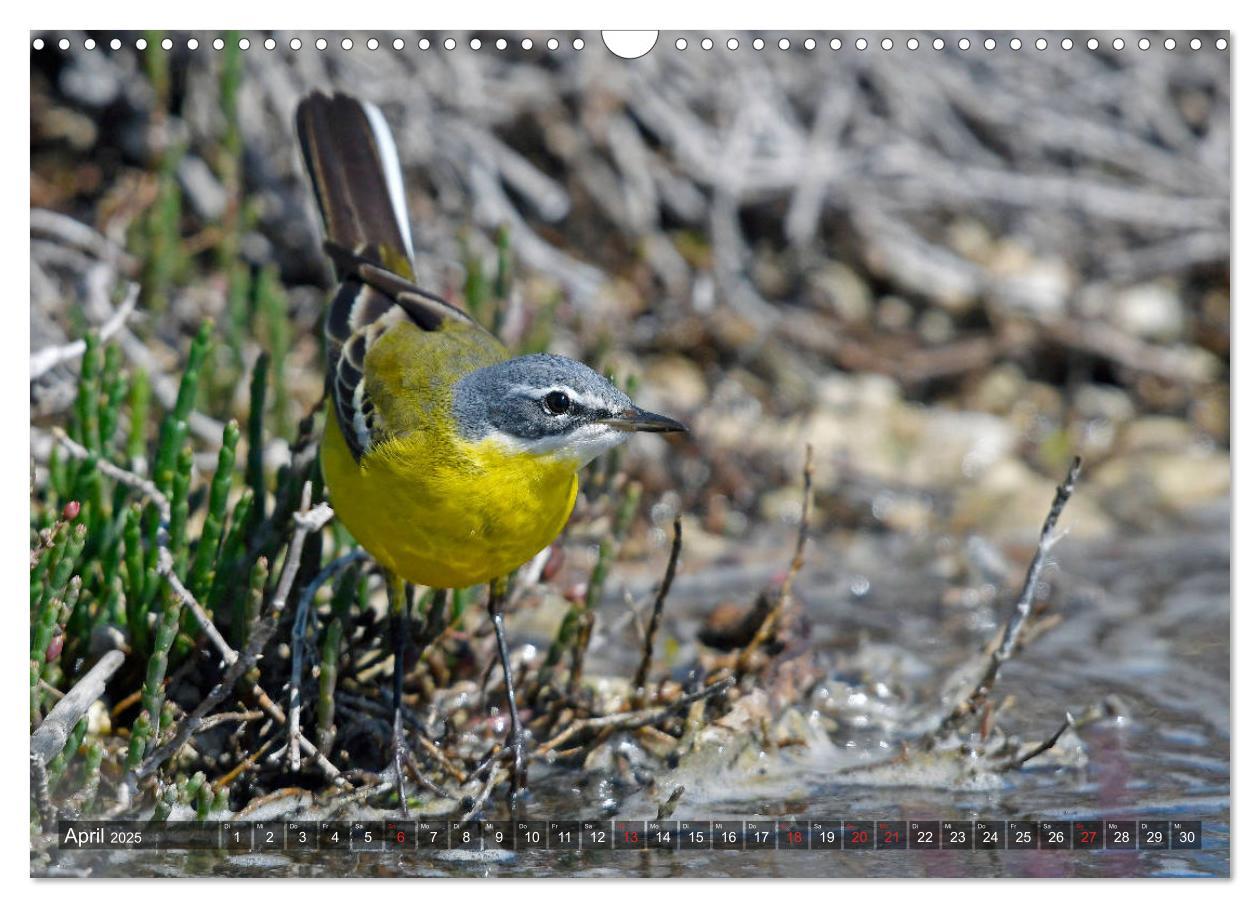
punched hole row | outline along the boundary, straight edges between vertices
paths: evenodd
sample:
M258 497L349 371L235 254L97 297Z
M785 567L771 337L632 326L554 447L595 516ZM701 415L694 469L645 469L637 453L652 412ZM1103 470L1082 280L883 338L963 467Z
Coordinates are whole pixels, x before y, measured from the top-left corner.
M474 51L488 45L505 52L512 43L527 51L534 49L535 41L528 36L512 42L502 37L490 41L475 37L468 40L467 46ZM450 52L460 47L456 38L448 37L437 43L423 36L415 44L420 51L438 46ZM355 40L346 36L338 42L319 36L311 44L320 51L335 45L348 52L355 47ZM938 36L925 44L915 36L904 40L904 48L914 51L925 45L941 52L948 44ZM374 36L363 42L368 50L377 51L386 44ZM713 38L705 37L695 42L701 50L708 51L717 46ZM860 37L851 42L854 49L864 51L873 46L867 38ZM897 45L891 37L883 37L876 45L884 51L892 51ZM954 44L960 51L970 50L974 44L969 37L959 37ZM821 43L811 36L800 41L800 46L809 51L817 49ZM1048 39L1039 36L1031 44L1038 51L1046 50L1052 45ZM984 38L980 46L987 51L997 50L999 43L994 37ZM1018 51L1024 48L1023 39L1012 37L1004 43L1011 50ZM409 46L404 39L397 37L387 43L396 51L403 51ZM235 42L239 50L250 50L254 45L248 37L239 37ZM791 39L784 37L774 42L779 50L788 51L794 46ZM834 37L824 43L834 52L845 47L841 38ZM767 41L759 36L748 42L753 49L759 51L767 48ZM676 50L685 51L692 45L688 38L680 37L673 42ZM1143 37L1136 40L1136 47L1144 52L1155 45L1149 38ZM1088 50L1098 50L1103 42L1091 36L1082 43ZM734 51L742 47L740 39L732 37L723 42L727 50ZM214 50L223 51L228 43L223 37L216 37L209 44ZM560 49L561 41L553 36L542 43L549 51ZM1195 37L1186 42L1189 49L1197 51L1206 45L1201 38ZM276 49L278 41L268 36L261 41L261 47L268 51ZM141 36L131 42L137 50L148 50L149 40ZM290 50L301 50L305 42L294 36L286 42ZM1076 45L1072 38L1064 37L1057 44L1064 51L1072 50ZM41 36L32 39L32 49L39 51L50 45ZM1176 39L1168 37L1161 44L1166 51L1176 50L1179 45ZM1113 50L1124 50L1127 45L1123 38L1117 37L1109 42ZM68 51L72 46L70 39L63 37L54 44L59 50ZM581 51L585 46L584 38L574 37L569 43L573 50ZM190 37L183 43L188 50L200 49L200 39ZM1221 36L1213 42L1216 50L1228 50L1229 41ZM114 37L106 45L112 50L121 50L126 42ZM174 49L175 41L167 36L158 43L166 51ZM97 47L97 41L90 37L83 40L83 47L91 51Z

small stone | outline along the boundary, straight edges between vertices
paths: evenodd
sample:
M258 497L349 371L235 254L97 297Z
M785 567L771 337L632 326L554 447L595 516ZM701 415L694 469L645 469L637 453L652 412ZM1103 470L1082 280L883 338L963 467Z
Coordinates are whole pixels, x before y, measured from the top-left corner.
M1185 317L1181 300L1175 291L1163 283L1149 283L1127 289L1116 296L1109 313L1110 320L1127 333L1150 340L1166 342L1181 339L1185 329Z
M929 487L949 487L964 477L976 477L1011 453L1016 442L1016 434L1007 421L987 413L933 410L926 412L913 450L902 469L904 481Z
M1194 429L1183 420L1174 417L1154 416L1147 416L1135 420L1126 427L1118 441L1118 453L1129 455L1150 451L1178 451L1183 452L1195 446L1196 439Z
M69 55L67 63L59 77L59 86L66 96L89 108L103 109L118 99L122 87L117 70L111 65L108 56L98 51L83 50Z
M1132 401L1124 390L1118 387L1098 384L1086 384L1077 388L1073 396L1073 405L1081 418L1092 419L1104 419L1114 423L1126 423L1134 417L1135 409Z
M939 309L932 309L925 312L920 318L918 324L918 331L921 338L928 344L943 344L952 339L956 333L953 321L946 313Z
M1170 510L1180 511L1230 495L1232 470L1228 456L1219 451L1182 455L1156 455L1151 457L1145 467L1162 500Z
M659 405L667 412L685 412L699 409L709 398L709 389L702 370L692 359L681 356L661 356L653 359L646 366L644 374L645 391L650 391L651 395L645 395L647 403L655 403L659 399Z
M881 525L890 530L906 533L919 533L927 529L933 517L932 503L927 497L910 493L899 493L889 489L878 494L872 503L871 509L872 515Z
M790 292L791 286L788 272L783 266L779 259L769 254L761 254L756 259L753 266L753 276L759 290L767 299L781 299Z
M914 317L914 309L909 303L899 297L891 296L885 296L879 300L876 310L876 320L879 327L885 331L898 332L907 330L911 324Z
M979 220L968 218L961 218L952 222L946 230L946 241L961 256L982 265L993 253L993 238L987 226Z
M1191 404L1191 414L1196 427L1209 435L1219 443L1224 443L1228 440L1230 432L1230 414L1228 390L1222 386L1201 392Z
M1167 515L1182 512L1228 497L1231 485L1231 468L1228 455L1218 451L1191 451L1177 452L1147 451L1106 462L1090 478L1108 507L1128 522L1148 527Z
M873 306L870 288L858 274L848 267L839 263L828 263L809 274L807 281L807 292L840 317L842 321L852 324L864 324L869 322Z
M88 728L88 734L97 737L103 737L111 734L112 728L110 713L103 701L97 699L89 707L87 712Z
M1002 280L998 286L997 295L1005 303L1013 308L1043 316L1059 316L1066 311L1067 303L1073 284L1073 274L1065 263L1057 260L1036 260Z
M1008 413L1021 398L1027 382L1022 370L1014 364L1003 364L991 369L980 381L971 395L969 406L974 409L999 415Z
M1013 456L1005 459L975 478L974 484L962 490L956 500L952 522L956 532L974 531L999 538L1034 539L1039 532L1055 492L1056 482L1035 472L1021 460ZM1061 519L1061 528L1070 530L1074 538L1095 538L1106 535L1114 526L1113 521L1099 505L1093 489L1082 483L1076 490Z

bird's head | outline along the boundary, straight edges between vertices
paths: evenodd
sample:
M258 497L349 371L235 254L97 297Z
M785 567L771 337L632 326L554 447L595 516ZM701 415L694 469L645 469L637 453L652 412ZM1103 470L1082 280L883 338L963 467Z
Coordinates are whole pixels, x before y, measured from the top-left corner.
M582 363L556 355L535 353L485 367L466 375L454 387L453 408L458 432L469 441L493 440L509 450L571 460L579 467L626 440L631 432L687 432L685 426L671 418L642 410L619 388Z

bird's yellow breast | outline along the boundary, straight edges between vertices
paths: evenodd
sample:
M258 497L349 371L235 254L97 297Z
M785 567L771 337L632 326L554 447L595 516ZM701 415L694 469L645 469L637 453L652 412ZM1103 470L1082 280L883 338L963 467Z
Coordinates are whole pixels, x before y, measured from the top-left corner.
M373 446L359 461L355 460L330 413L321 450L322 465L331 501L338 517L376 561L411 583L440 588L458 588L486 582L516 569L552 542L567 522L578 492L577 464L549 457L511 452L492 441L472 443L460 438L451 426L434 424Z

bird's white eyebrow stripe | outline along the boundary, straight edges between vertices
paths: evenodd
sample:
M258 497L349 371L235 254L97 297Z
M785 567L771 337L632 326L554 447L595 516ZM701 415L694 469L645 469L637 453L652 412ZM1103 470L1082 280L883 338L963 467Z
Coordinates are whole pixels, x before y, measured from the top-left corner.
M534 400L540 400L548 394L557 391L565 393L572 401L589 408L594 408L605 405L604 401L589 396L576 391L570 387L558 385L546 388L539 388L519 384L511 386L510 393L527 397Z

